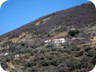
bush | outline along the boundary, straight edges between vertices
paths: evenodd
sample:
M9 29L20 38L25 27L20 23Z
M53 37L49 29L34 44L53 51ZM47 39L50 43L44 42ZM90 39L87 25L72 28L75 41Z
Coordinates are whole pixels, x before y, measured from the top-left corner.
M65 63L63 63L59 65L58 65L57 69L58 67L57 71L60 72L71 72L70 68L68 67L67 66Z
M53 58L51 61L51 65L56 66L58 66L60 64L60 60L58 59Z
M31 67L36 65L38 63L36 61L32 60L31 60L24 66L27 67Z
M88 67L88 63L90 59L90 57L86 56L85 56L82 58L81 65L82 68L87 68Z
M18 52L21 54L30 53L32 56L34 54L34 50L31 48L21 48Z
M41 49L40 53L45 53L51 51L47 48L43 48L45 49Z
M72 68L72 70L76 69L80 69L81 65L80 67L81 63L81 61L77 59L70 58L70 59L66 61L67 66L71 68Z
M96 65L96 56L94 56L91 61L92 64L93 62L93 65Z
M9 62L13 60L14 56L13 54L8 54L5 59L6 59L6 62Z
M78 31L80 30L70 30L68 34L73 37L80 32Z
M92 49L93 50L88 51L87 56L91 57L96 56L96 51Z
M45 59L44 57L43 61L42 59L40 64L43 66L50 66L48 65L58 66L61 62L59 58L50 58L50 59L46 57Z
M81 51L77 53L76 56L77 57L83 56L84 52L82 51Z
M65 49L58 48L60 49L57 50L61 53L65 53L66 52Z
M50 65L50 61L47 59L43 59L45 60L41 61L41 65L44 66L49 66Z

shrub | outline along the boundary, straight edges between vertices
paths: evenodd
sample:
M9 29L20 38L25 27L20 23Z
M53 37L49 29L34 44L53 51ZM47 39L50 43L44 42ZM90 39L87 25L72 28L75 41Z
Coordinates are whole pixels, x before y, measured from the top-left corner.
M69 67L67 67L65 63L61 63L63 64L58 65L58 70L56 71L61 72L71 72Z
M51 51L47 48L43 48L45 49L41 49L40 53L45 53Z
M13 60L14 56L13 54L8 54L5 59L6 59L7 62L9 62Z
M68 67L72 68L72 70L76 69L80 69L81 61L76 59L70 58L70 59L66 61L66 63Z
M93 65L96 65L96 57L95 55L92 59L91 63L93 63Z
M21 54L30 53L32 56L34 54L34 50L31 48L21 48L18 52Z
M44 66L49 66L50 65L50 61L47 59L45 59L41 61L41 65Z
M53 58L51 61L51 65L56 66L58 66L60 64L60 60L58 59Z
M73 37L80 32L78 31L80 30L70 30L68 34Z
M88 51L87 56L91 57L96 56L96 51L92 49L93 50Z
M26 65L25 63L25 67L32 67L37 65L37 61L35 60L30 60Z
M83 68L87 68L89 60L90 60L90 57L86 56L85 55L82 59L81 64L82 69Z
M61 53L65 53L66 52L65 49L58 48L60 49L57 50Z
M76 56L77 57L83 56L84 52L82 51L81 51L77 53Z

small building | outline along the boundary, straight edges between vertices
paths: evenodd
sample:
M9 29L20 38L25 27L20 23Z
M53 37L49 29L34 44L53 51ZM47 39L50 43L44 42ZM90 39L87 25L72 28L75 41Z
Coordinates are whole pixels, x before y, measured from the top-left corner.
M19 58L20 56L21 55L17 54L16 53L15 58Z
M0 53L0 56L6 56L10 53Z
M55 39L52 39L44 41L45 44L47 44L51 42L55 44L58 44L66 42L65 41L65 39L63 38L59 38Z
M63 38L59 38L57 39L53 39L53 42L56 44L64 43L65 41L65 39Z
M96 40L96 37L93 37L94 40Z
M6 53L4 55L6 56L10 53Z
M90 40L92 41L96 41L96 37L94 37Z
M74 38L73 36L71 40L76 40L75 36Z
M44 41L44 43L48 43L52 41L53 40L48 40Z

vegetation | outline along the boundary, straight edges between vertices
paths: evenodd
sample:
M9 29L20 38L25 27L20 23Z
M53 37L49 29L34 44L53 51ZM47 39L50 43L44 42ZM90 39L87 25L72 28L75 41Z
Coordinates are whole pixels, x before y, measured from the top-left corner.
M10 72L88 72L88 71L93 69L93 68L96 64L96 40L91 38L96 36L96 13L96 8L95 10L93 4L89 3L79 6L75 7L70 9L54 13L47 16L42 17L37 20L19 28L15 30L1 36L0 37L0 61L3 68L8 70ZM63 43L58 42L60 41L54 41L56 38L57 40L60 38L65 38L65 42ZM40 25L39 23L36 27L35 24L38 22L42 23ZM52 40L48 42L44 42L47 40ZM68 35L65 35L65 30ZM12 67L9 66L11 63ZM70 29L73 27L74 27L74 29ZM7 53L8 53L8 55L4 55ZM24 35L22 34L23 32L24 34ZM75 37L75 39L72 38Z
M73 37L80 32L78 31L80 30L75 29L77 30L71 30L69 31L69 35Z

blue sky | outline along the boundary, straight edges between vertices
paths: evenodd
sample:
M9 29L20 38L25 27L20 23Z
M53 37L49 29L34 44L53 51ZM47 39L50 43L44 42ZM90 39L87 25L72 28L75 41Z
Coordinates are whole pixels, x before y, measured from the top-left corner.
M23 25L33 21L37 19L42 16L52 13L57 11L62 10L78 5L80 5L80 4L88 2L88 0L8 0L8 1L4 3L0 9L0 35L4 34L5 33L15 29Z

